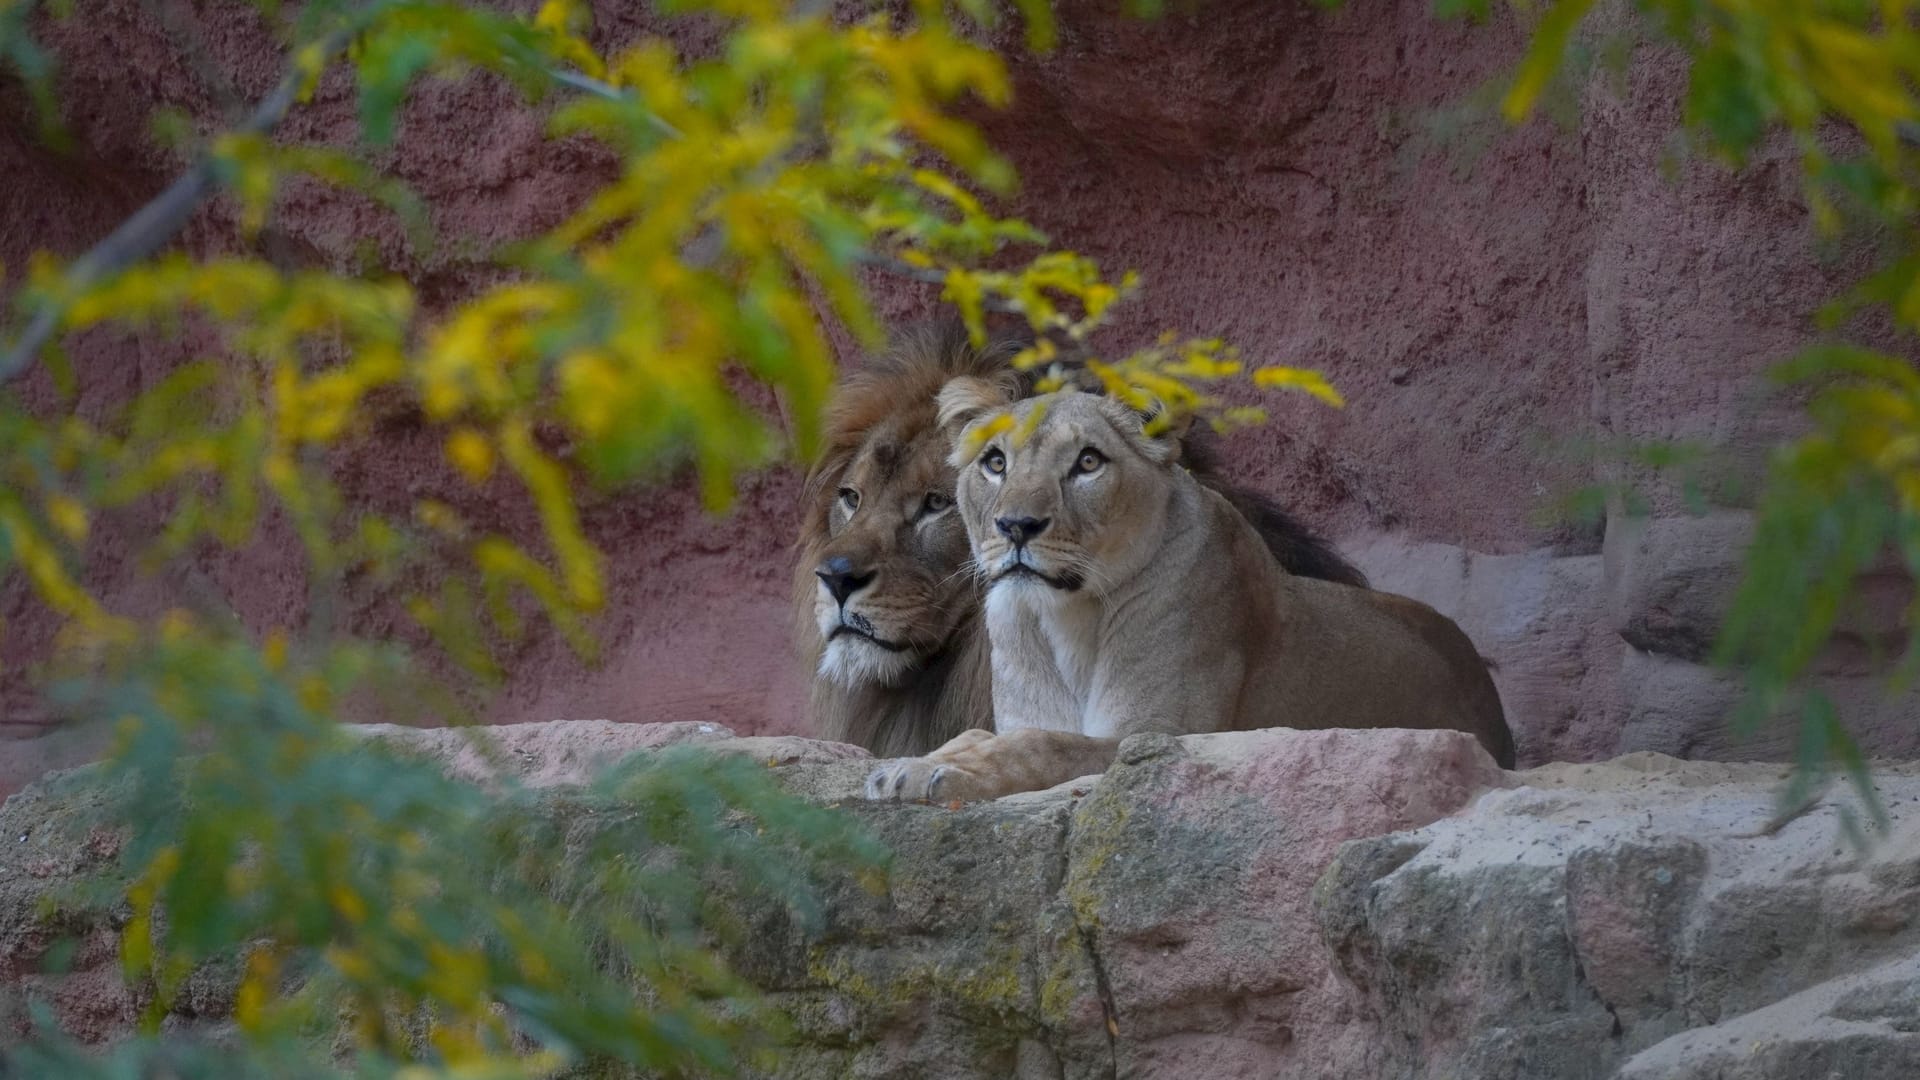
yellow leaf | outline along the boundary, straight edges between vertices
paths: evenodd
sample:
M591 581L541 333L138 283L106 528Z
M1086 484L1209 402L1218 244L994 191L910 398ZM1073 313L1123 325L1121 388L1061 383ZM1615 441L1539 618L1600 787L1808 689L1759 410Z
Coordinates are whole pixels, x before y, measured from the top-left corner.
M88 532L89 521L86 509L78 500L64 494L56 494L48 498L46 509L48 519L59 532L71 541L78 543L84 540Z
M243 1030L251 1031L255 1029L263 1017L267 1005L271 1000L279 973L279 960L276 951L270 947L259 947L248 956L245 974L236 992L233 1014L235 1020Z
M373 966L361 952L338 945L329 945L324 951L325 960L337 971L348 980L357 982L367 980L373 973Z
M302 102L309 101L317 85L319 78L327 66L330 58L328 52L321 42L314 42L301 47L295 54L295 69L301 74L301 82L297 92L297 99Z
M14 506L0 503L0 533L4 533L13 550L14 559L24 571L41 599L63 614L89 622L101 622L107 617L97 603L66 571L55 548L29 521L26 514Z
M565 581L569 600L582 611L596 611L604 601L604 587L600 566L600 556L582 532L566 472L538 448L524 423L504 428L501 434L501 453L532 496Z
M191 636L194 626L192 615L184 609L173 608L166 611L159 621L158 627L161 640L171 644L183 643Z
M1301 390L1335 407L1344 407L1344 399L1319 372L1308 369L1279 366L1260 368L1253 373L1253 382L1263 388Z
M1542 19L1531 44L1516 73L1513 84L1502 102L1502 112L1510 123L1519 123L1530 115L1540 96L1560 66L1565 48L1572 34L1591 6L1592 0L1555 0Z
M1048 402L1040 399L1031 405L1027 416L1013 433L1011 440L1016 447L1024 444L1043 421L1048 408Z
M364 899L344 884L336 882L328 887L328 899L330 904L337 913L350 924L358 925L364 922L368 915L368 908Z
M479 485L489 479L494 469L495 457L492 446L480 432L470 428L459 428L448 437L445 449L447 458L472 484Z
M284 628L274 627L267 635L262 648L263 660L269 671L277 672L284 669L288 653L288 638Z
M541 6L534 20L535 26L541 29L560 31L567 31L573 29L575 20L580 13L576 5L569 0L547 0Z
M959 449L960 457L970 457L977 453L985 443L996 435L1008 430L1014 426L1014 420L1010 414L1002 412L978 425L966 433Z
M333 695L331 687L325 678L318 674L308 674L299 683L296 692L300 704L309 711L318 714L326 714L330 709Z

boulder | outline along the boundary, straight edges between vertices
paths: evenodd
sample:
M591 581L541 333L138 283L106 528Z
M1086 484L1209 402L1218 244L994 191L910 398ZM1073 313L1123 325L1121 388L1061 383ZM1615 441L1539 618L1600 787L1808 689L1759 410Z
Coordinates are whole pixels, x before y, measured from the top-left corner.
M733 739L722 729L559 722L494 729L501 742L481 753L470 731L380 731L479 781L549 785L559 814L570 782L627 753L683 744L760 759L787 789L851 813L893 852L882 891L850 876L822 883L819 921L803 925L773 899L715 896L745 933L729 939L726 960L792 1018L791 1040L761 1074L769 1077L1080 1078L1699 1078L1879 1077L1913 1074L1920 1005L1920 766L1880 765L1874 776L1889 826L1864 853L1843 836L1843 820L1868 820L1855 792L1841 781L1780 814L1781 766L1684 762L1654 753L1505 774L1463 733L1406 731L1283 731L1128 739L1110 771L1046 790L968 806L872 805L856 798L871 761L854 748L796 740ZM114 941L124 911L89 906L67 885L110 864L119 839L86 824L105 797L95 772L53 776L0 807L0 1021L17 1034L25 1000L45 1000L74 1035L97 1044L126 1033L150 1002L120 981ZM172 1028L220 1026L231 1007L231 975L214 970L195 976L164 1023Z
M682 745L705 745L719 752L747 754L773 765L818 764L871 757L864 748L791 736L737 737L731 729L717 723L688 721L656 724L628 724L599 719L543 722L477 727L415 728L389 724L352 725L342 729L358 736L382 740L442 763L450 775L474 782L510 781L537 788L583 783L623 758L637 752Z
M1911 954L1862 972L1823 982L1773 1004L1718 1024L1682 1032L1634 1056L1617 1074L1618 1080L1793 1080L1832 1077L1907 1077L1920 1075L1920 954Z
M1840 782L1798 816L1778 813L1784 770L1773 766L1681 762L1656 754L1634 754L1600 765L1552 766L1515 775L1516 786L1488 794L1466 812L1417 831L1350 843L1320 882L1318 913L1342 973L1362 992L1362 1014L1381 1026L1384 1076L1610 1077L1635 1055L1688 1031L1759 1013L1826 982L1920 952L1920 777L1911 766L1882 766L1876 788L1890 818L1889 830L1864 854L1843 836L1842 823L1867 820L1856 793ZM1775 1035L1819 1041L1830 1001L1818 1009L1806 1004L1774 1014ZM1719 1075L1694 1059L1719 1044L1697 1035L1645 1060L1687 1060L1682 1072L1642 1071L1634 1076ZM1875 1019L1885 1034L1920 1020L1910 1001L1901 1017Z
M1444 731L1281 731L1130 740L1109 773L1048 790L960 808L866 804L855 797L871 764L858 749L815 743L726 738L724 730L561 722L490 729L499 741L482 750L472 730L377 730L474 779L561 784L637 748L689 743L766 760L783 785L812 799L841 804L893 851L887 889L877 896L852 879L826 884L823 925L809 934L764 898L733 915L754 929L727 958L794 1018L797 1041L775 1073L783 1077L1211 1076L1317 1075L1328 1052L1364 1053L1364 1032L1348 1032L1342 988L1312 922L1313 881L1344 840L1428 824L1505 777L1469 735ZM128 1029L141 1004L118 982L113 911L77 910L44 922L45 899L113 854L81 826L100 793L86 771L38 784L0 806L0 855L0 1017L30 994L52 1002L74 1032L94 1041ZM203 993L175 1023L217 1021L223 995ZM77 938L94 944L74 953L60 943Z
M1737 511L1722 511L1698 516L1683 515L1653 519L1618 517L1609 524L1603 553L1609 570L1613 627L1620 637L1637 650L1697 662L1707 659L1741 577L1743 556L1753 536L1752 515Z

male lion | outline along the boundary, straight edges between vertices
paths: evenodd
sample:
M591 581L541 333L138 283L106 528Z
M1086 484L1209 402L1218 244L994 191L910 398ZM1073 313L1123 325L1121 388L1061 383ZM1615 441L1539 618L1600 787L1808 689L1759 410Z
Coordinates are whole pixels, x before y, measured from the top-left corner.
M960 472L957 496L978 572L988 580L984 620L990 642L994 731L968 731L926 757L881 765L868 778L868 798L980 799L1044 787L1107 768L1122 737L1144 731L1178 734L1273 727L1450 728L1474 734L1504 768L1514 764L1513 742L1484 662L1455 623L1422 604L1399 596L1290 575L1265 552L1258 535L1224 498L1197 482L1179 462L1178 432L1152 436L1140 415L1110 398L1071 390L1015 403L1000 385L963 377L940 393L940 421L958 432L952 462Z
M887 356L847 379L828 412L824 454L808 475L794 595L799 639L814 672L809 711L819 737L855 743L885 757L925 754L966 730L992 725L991 678L985 637L980 625L981 585L969 571L967 535L953 506L955 471L947 461L949 442L937 420L936 395L953 377L973 377L1013 398L1023 395L1031 384L1007 363L1019 345L1004 340L976 350L958 326L906 333ZM1259 538L1293 574L1366 585L1361 574L1283 511L1247 493L1225 489L1234 506L1259 529ZM1222 488L1194 456L1201 447L1190 440L1184 453L1203 482Z

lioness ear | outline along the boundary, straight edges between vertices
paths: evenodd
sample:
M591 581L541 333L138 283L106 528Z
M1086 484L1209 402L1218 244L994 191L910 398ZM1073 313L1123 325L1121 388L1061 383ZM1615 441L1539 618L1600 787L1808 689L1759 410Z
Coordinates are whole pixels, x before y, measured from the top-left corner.
M1178 462L1182 455L1184 440L1191 427L1193 416L1191 411L1169 409L1163 404L1156 402L1156 409L1142 416L1142 433L1150 441L1163 449L1167 461Z
M1150 409L1136 409L1111 398L1104 398L1117 426L1134 437L1138 448L1150 461L1166 463L1179 463L1183 456L1183 441L1191 426L1192 413L1170 410L1157 400Z
M990 411L1012 404L1012 397L1005 387L991 380L970 376L961 376L948 381L937 396L937 421L951 442L964 428Z

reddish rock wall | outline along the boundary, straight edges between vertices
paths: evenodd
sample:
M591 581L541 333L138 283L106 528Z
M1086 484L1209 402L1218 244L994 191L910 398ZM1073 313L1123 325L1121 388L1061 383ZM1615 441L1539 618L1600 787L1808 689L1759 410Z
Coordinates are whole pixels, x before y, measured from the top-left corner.
M1679 82L1672 64L1645 56L1617 90L1596 79L1576 124L1442 139L1435 119L1513 61L1523 34L1505 19L1480 27L1435 22L1425 0L1358 0L1333 13L1302 3L1220 0L1156 23L1137 23L1073 0L1056 54L1017 61L1017 105L989 125L1027 180L1019 207L1063 244L1142 271L1148 290L1114 345L1170 327L1225 334L1255 357L1322 367L1352 402L1337 412L1302 399L1278 402L1273 424L1229 444L1231 466L1345 541L1382 583L1426 598L1457 616L1494 658L1525 762L1652 748L1733 756L1782 750L1713 736L1729 692L1666 637L1622 637L1627 627L1676 618L1630 583L1660 577L1673 560L1626 531L1586 529L1539 523L1551 497L1614 471L1562 451L1567 439L1702 437L1751 453L1792 427L1792 408L1758 398L1753 374L1810 337L1809 312L1849 276L1849 265L1817 257L1789 158L1764 159L1738 177L1704 166L1663 174ZM495 717L723 720L741 731L797 731L800 677L786 650L785 577L795 480L779 471L751 483L736 516L711 521L680 491L625 498L595 510L592 524L615 566L605 665L589 670L548 637L521 650ZM194 15L210 43L212 79L179 58L139 4L119 4L54 30L79 149L62 158L25 137L18 95L0 96L12 119L0 133L0 261L16 269L33 248L78 252L166 182L177 164L143 138L144 116L161 104L217 116L217 82L255 98L274 78L272 51L247 14L224 6ZM496 86L430 87L407 112L395 169L430 198L442 229L494 242L551 224L603 175L604 162L579 146L543 142L539 123ZM431 304L458 300L484 276L451 256L414 260L389 222L357 200L301 190L290 196L272 251L339 266L367 246L407 266ZM396 429L352 460L347 486L372 502L419 490L465 498L419 432ZM186 355L187 345L101 340L80 347L84 408L96 412ZM298 609L268 544L257 551L208 559L204 570L259 620ZM138 521L103 539L102 589L135 605L163 604L167 588L139 581L124 554ZM353 130L346 85L334 81L287 126L294 138L343 138ZM1687 575L1724 578L1736 541L1685 540ZM206 252L235 244L230 211L216 205L197 218L185 243ZM0 734L34 735L47 719L14 688ZM883 283L880 307L893 317L926 311L925 293ZM603 44L643 34L643 18L602 4ZM1908 750L1914 710L1900 703L1887 718L1882 748ZM12 595L3 604L11 632L31 641L45 626ZM0 765L0 792L40 766L19 743ZM1675 494L1653 486L1655 514L1679 521Z

